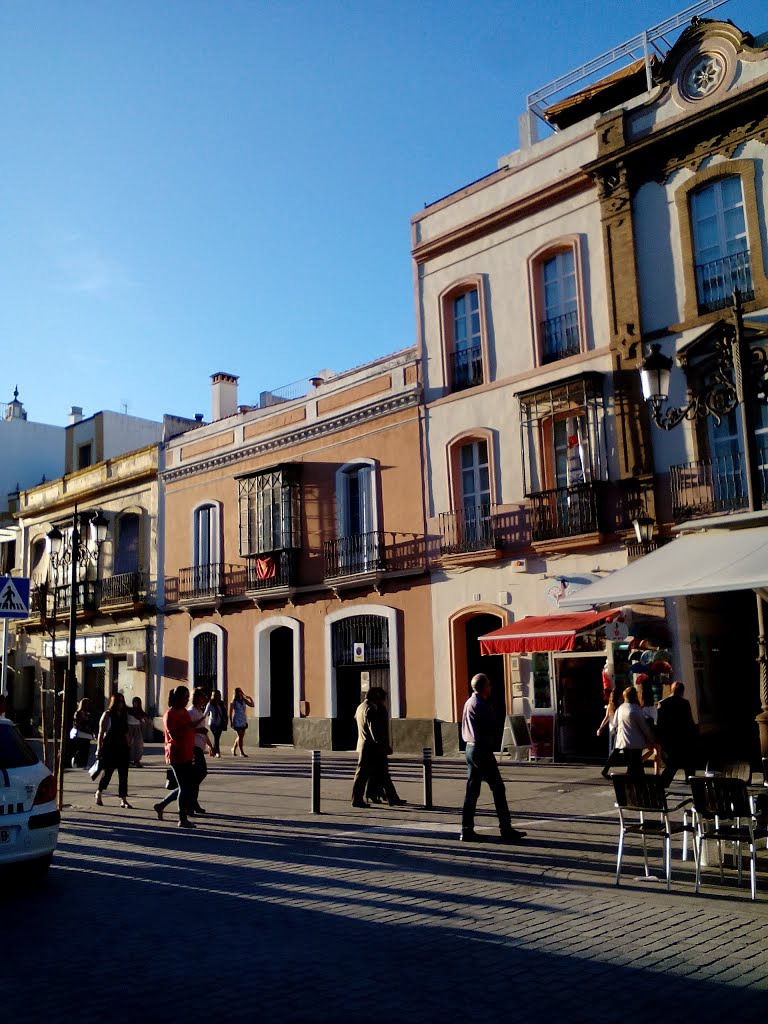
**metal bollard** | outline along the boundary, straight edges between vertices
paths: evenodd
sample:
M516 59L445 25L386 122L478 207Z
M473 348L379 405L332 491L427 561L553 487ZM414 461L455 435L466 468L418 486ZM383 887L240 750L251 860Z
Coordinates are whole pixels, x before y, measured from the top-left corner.
M316 814L320 814L321 790L321 750L312 750L311 773L311 813Z
M432 809L432 748L426 747L423 750L423 801L425 809Z

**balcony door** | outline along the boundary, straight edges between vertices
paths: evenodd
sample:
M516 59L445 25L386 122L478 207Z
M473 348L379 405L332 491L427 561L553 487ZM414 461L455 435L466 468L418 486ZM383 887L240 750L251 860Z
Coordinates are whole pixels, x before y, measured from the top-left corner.
M476 440L461 446L459 454L460 466L462 512L462 543L473 547L482 546L481 542L491 535L491 494L488 444L487 440Z
M745 448L743 439L739 412L738 407L721 418L718 424L712 416L707 418L711 458L712 496L715 511L727 511L746 507L747 497L746 466L744 456ZM768 492L768 407L756 402L754 411L757 448L763 500Z
M542 326L542 361L546 363L577 354L580 349L578 322L578 311L576 273L573 249L567 249L545 260L542 265L542 291L544 320Z
M218 590L219 580L218 549L218 511L215 505L207 504L196 508L194 515L194 587L197 594L214 593Z
M376 516L374 468L371 464L360 462L342 467L337 477L337 499L340 566L348 571L364 571L375 567L379 554Z
M731 304L733 289L739 289L743 298L751 298L753 294L752 278L741 179L735 174L715 180L691 194L691 206L697 298L700 312L706 312L726 307Z

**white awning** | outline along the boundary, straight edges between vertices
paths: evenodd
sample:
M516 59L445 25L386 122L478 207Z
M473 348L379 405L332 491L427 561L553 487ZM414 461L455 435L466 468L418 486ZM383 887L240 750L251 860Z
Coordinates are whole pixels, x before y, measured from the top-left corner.
M704 532L684 535L604 578L560 599L560 608L575 610L628 604L648 599L735 591L768 589L768 527L732 530L715 529Z

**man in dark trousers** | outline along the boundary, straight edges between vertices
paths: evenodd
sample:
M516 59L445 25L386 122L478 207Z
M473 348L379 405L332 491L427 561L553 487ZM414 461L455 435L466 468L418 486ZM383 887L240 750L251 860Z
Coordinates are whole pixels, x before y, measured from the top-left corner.
M672 684L671 695L660 702L656 729L657 738L661 746L665 766L661 774L661 780L665 789L670 785L678 769L682 766L686 778L695 774L695 763L697 730L688 700L684 698L684 683L677 681Z
M466 759L468 767L468 778L462 814L462 829L459 839L465 842L480 842L485 838L474 831L474 819L477 801L483 780L488 784L493 795L503 843L519 843L527 834L512 828L504 784L500 774L494 751L494 740L497 734L495 715L489 701L491 689L490 680L483 674L476 674L471 681L472 694L464 705L462 716L462 736L466 744Z
M399 798L388 772L387 757L390 752L388 718L384 704L386 694L381 688L372 687L368 692L356 711L356 718L358 729L358 763L353 783L352 806L359 808L369 808L370 804L365 800L365 790L369 779L382 789L387 800L391 806L401 805L407 802Z

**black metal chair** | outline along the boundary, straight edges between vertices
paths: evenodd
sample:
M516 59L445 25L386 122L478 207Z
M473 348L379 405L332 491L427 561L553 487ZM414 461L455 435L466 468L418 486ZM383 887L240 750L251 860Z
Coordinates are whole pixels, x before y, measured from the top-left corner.
M689 804L690 800L686 799L670 808L667 803L666 794L660 777L625 774L612 775L620 826L617 856L616 885L620 884L621 866L626 836L637 835L642 838L644 863L646 877L650 875L648 862L647 837L663 840L664 873L668 892L671 887L671 852L672 836L692 831L692 826L685 822L673 823L670 819L670 813ZM649 814L652 820L646 820Z
M742 881L742 848L748 844L750 856L750 887L752 900L756 900L756 841L768 837L768 827L758 823L746 782L738 778L717 777L689 778L693 799L694 813L696 867L696 877L695 892L700 892L703 843L709 839L717 842L721 879L723 878L722 843L729 842L735 844L737 851L738 881Z

